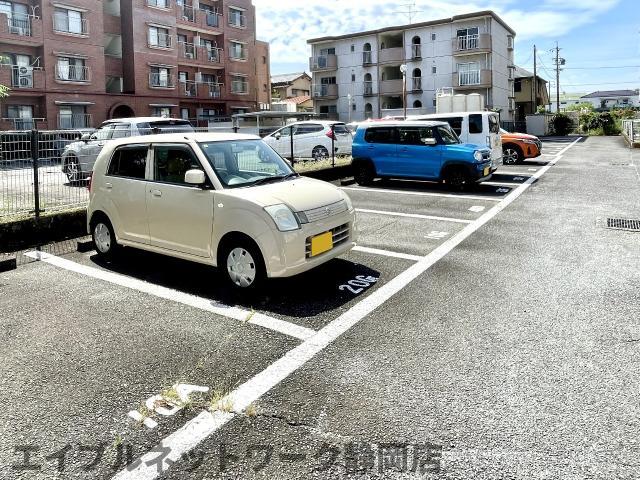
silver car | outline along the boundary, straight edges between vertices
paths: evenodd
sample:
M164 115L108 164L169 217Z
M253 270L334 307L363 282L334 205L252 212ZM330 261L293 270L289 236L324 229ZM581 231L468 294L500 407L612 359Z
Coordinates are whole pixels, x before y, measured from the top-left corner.
M114 119L103 122L99 128L91 133L84 133L78 141L66 145L61 156L61 163L63 171L72 185L89 177L92 171L96 159L106 142L116 139L135 136L165 133L194 132L191 124L186 120L155 117L134 117L129 118Z

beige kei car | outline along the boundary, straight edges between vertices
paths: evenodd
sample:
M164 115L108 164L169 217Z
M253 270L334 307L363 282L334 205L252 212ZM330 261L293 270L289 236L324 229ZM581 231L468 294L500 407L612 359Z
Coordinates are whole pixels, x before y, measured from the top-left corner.
M231 285L240 288L255 288L265 277L285 277L301 273L349 251L355 244L355 211L349 198L343 191L328 183L300 176L272 149L256 136L235 134L183 133L126 138L108 143L97 158L91 180L88 213L88 228L99 255L110 257L119 246L133 247L219 267Z

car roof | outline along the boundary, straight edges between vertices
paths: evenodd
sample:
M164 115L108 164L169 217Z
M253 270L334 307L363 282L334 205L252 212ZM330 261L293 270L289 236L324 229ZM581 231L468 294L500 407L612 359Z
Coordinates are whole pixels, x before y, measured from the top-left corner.
M444 126L449 124L443 121L414 120L404 121L396 120L394 121L390 120L388 121L375 122L367 123L363 123L359 124L358 129L363 128L379 127L400 126Z
M498 112L488 111L476 111L454 112L436 113L430 114L416 115L412 117L427 118L445 117L458 116L474 114L493 114L498 115Z
M182 124L189 123L187 120L175 118L155 117L125 117L127 118L110 119L103 122L102 124L119 123L139 123L162 122L170 122L174 121Z
M108 146L117 146L129 144L154 143L178 143L201 142L209 142L243 140L260 140L260 137L256 135L230 133L208 132L183 132L181 133L172 133L127 137L109 142Z
M316 124L328 125L335 124L344 124L344 122L328 120L305 120L307 121L303 121L293 122L289 124L284 126L284 128L288 127L292 125Z

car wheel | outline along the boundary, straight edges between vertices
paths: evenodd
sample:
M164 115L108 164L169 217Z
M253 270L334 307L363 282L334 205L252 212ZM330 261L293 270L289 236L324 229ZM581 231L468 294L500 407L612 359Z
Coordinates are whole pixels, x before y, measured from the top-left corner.
M317 146L313 148L312 152L312 156L314 160L323 160L328 158L329 157L329 153L326 147L322 146Z
M467 172L462 168L450 168L447 172L445 178L445 183L452 189L457 191L461 191L467 189L472 183Z
M104 258L111 258L118 247L115 234L112 226L109 220L105 216L93 221L92 224L91 230L93 242L97 253Z
M70 184L76 184L82 179L82 174L78 158L74 156L70 156L65 160L63 170L67 177Z
M521 151L517 147L513 146L507 146L503 148L503 163L506 165L511 165L516 164L521 162L523 157Z
M266 277L264 263L259 250L253 243L247 240L237 240L228 242L222 253L220 267L224 269L228 281L233 288L244 291L257 289Z
M373 181L374 177L374 173L373 169L371 165L367 163L359 163L355 166L354 177L356 183L363 186L370 185Z

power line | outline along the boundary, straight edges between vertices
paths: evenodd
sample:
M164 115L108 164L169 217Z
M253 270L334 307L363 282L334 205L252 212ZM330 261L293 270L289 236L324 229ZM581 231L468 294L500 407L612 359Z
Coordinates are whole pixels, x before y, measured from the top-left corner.
M564 67L564 69L581 70L607 69L617 69L636 68L640 68L640 65L626 65L624 66L610 66L588 67ZM525 68L529 67L528 65L527 67L523 67Z
M595 83L573 84L564 84L563 82L563 86L591 86L608 85L629 84L639 84L640 82L638 81L630 81L628 82L615 82Z

